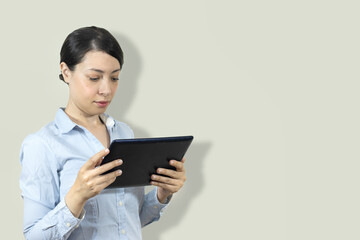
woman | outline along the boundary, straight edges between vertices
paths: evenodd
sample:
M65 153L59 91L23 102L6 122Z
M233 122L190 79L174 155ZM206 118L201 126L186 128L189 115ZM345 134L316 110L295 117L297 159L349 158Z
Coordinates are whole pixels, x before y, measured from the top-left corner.
M177 170L158 169L157 173L162 175L153 175L151 184L155 186L154 190L145 195L143 187L104 189L110 184L115 181L116 177L121 175L121 170L102 175L106 171L122 164L122 160L116 160L100 166L103 157L107 155L109 145L113 139L134 137L132 130L125 124L115 120L105 113L115 94L118 84L118 77L123 65L123 53L117 41L107 30L96 27L86 27L75 30L67 37L62 47L60 66L61 70L60 79L69 85L69 98L66 108L58 109L55 120L44 127L39 131L28 136L22 144L20 159L22 166L20 184L24 201L24 236L28 239L141 239L141 227L159 219L162 212L167 205L173 193L177 192L183 185L185 181L184 161L169 161Z

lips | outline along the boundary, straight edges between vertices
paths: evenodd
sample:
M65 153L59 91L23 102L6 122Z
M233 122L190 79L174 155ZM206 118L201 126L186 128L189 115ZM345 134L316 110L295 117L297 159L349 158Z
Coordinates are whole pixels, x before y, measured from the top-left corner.
M100 107L105 107L109 105L109 101L95 101L96 104Z

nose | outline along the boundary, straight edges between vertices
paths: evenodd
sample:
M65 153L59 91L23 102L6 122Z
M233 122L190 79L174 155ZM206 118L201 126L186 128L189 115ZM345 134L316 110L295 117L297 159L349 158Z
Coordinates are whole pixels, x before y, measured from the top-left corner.
M107 95L108 97L111 93L111 88L110 83L107 79L103 79L101 82L100 86L99 87L99 94L106 97Z

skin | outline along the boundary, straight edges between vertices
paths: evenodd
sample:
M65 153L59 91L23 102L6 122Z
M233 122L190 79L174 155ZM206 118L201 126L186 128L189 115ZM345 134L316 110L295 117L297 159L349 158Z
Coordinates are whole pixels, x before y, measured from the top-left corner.
M65 111L71 120L89 130L103 145L105 149L97 153L93 156L83 165L79 171L75 182L65 197L65 202L72 213L75 217L79 217L87 200L99 194L102 190L115 181L116 178L122 174L121 170L103 175L101 174L117 166L121 165L123 161L119 159L100 166L102 160L109 152L108 148L110 143L110 139L106 127L100 120L99 115L105 112L116 92L118 85L118 78L120 71L120 65L117 59L101 51L91 51L86 53L82 61L71 71L63 61L60 66L65 81L69 86L69 97L67 106ZM171 170L159 168L156 172L166 176L160 176L156 174L151 176L151 184L157 187L157 195L158 199L161 203L165 202L167 198L181 189L186 179L184 166L185 158L181 161L171 160L170 165L174 166L177 170ZM108 102L106 106L97 104L101 102Z

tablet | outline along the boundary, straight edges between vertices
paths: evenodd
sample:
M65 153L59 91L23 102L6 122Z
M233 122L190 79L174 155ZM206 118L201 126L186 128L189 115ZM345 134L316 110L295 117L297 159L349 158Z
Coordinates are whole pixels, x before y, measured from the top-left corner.
M112 142L109 148L110 151L108 155L103 159L102 164L110 162L116 159L123 159L123 164L103 174L105 174L120 169L122 170L122 175L118 176L115 181L106 188L110 188L141 186L150 185L151 175L156 173L157 168L176 169L168 163L172 159L180 161L183 158L193 139L193 136L178 136L176 137L142 138L126 139L117 139Z

